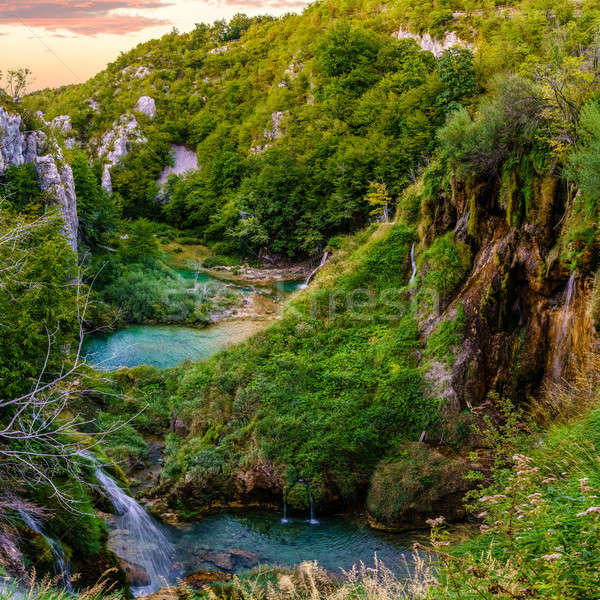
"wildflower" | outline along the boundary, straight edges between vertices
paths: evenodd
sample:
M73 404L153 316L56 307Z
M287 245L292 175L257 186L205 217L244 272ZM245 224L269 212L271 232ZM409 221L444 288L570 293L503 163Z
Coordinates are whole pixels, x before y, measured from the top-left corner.
M551 563L562 558L562 554L558 553L550 553L552 554L547 554L541 557L543 561L544 560Z
M438 516L437 518L433 519L427 519L426 522L431 528L437 527L442 524L445 520L443 516Z
M486 533L490 531L491 531L491 527L488 526L484 524L480 525L480 529L479 527L481 533Z
M550 477L543 480L542 479L542 484L544 484L546 485L554 481L556 481L556 478L554 477Z
M487 516L488 515L487 511L485 511L477 515L477 518L480 519L481 519Z
M576 516L579 517L594 513L600 513L600 506L592 506L594 507L590 507L583 512L577 514Z
M505 497L507 496L500 494L496 494L498 495L490 496L485 496L481 498L480 497L480 502L488 502L492 504L498 503L497 502L501 499L507 498Z
M580 489L583 494L588 493L595 490L593 489L595 488L588 486L589 481L590 480L586 477L583 478L579 479Z

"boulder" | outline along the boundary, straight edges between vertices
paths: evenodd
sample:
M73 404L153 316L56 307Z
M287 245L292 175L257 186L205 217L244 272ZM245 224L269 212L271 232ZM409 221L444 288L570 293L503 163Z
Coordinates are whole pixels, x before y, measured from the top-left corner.
M230 553L236 565L246 569L251 569L258 565L259 561L259 556L251 552L240 549L231 549Z
M206 561L211 563L218 568L227 571L233 571L233 558L230 552L206 552L201 555L202 560Z
M149 585L151 582L150 577L146 570L143 566L130 562L121 558L119 560L122 568L126 575L128 582L135 587L141 587Z
M141 113L146 115L152 119L156 116L156 107L155 100L148 96L141 96L136 105L136 110Z
M200 590L214 583L221 583L229 581L233 578L231 574L217 571L205 570L200 570L184 578L184 583L197 590Z

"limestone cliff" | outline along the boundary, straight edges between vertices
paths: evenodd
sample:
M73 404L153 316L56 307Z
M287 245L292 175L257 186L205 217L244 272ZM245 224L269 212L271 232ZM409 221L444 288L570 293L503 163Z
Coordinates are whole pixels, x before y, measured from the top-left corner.
M570 201L568 189L552 174L537 179L533 185L531 207L517 223L509 213L519 200L520 190L515 186L513 198L507 199L499 181L478 182L453 180L451 194L442 192L422 207L420 230L423 249L432 243L436 236L448 231L470 247L473 258L471 270L463 282L448 299L442 301L439 314L424 319L419 325L425 341L441 322L453 317L459 306L464 310L466 324L461 347L455 348L455 358L452 365L433 364L429 376L432 395L444 398L447 417L456 416L464 409L480 405L492 392L521 401L539 398L544 389L568 377L576 369L582 366L597 349L598 341L593 323L591 298L594 288L593 274L584 268L568 271L558 255Z
M52 128L48 128L48 133L42 130L24 131L22 116L11 113L0 106L0 175L11 165L21 165L25 163L33 163L36 168L42 190L47 192L49 201L59 206L65 223L65 233L73 250L77 251L77 242L78 220L75 187L71 168L65 161L59 145L52 132ZM64 129L67 127L66 120L63 119L55 123Z

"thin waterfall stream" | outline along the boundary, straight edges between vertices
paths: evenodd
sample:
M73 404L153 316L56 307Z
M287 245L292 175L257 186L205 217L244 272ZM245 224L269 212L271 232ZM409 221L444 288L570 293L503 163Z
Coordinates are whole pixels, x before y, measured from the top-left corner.
M41 536L50 548L53 556L54 566L54 571L55 575L59 576L63 585L68 591L72 591L71 580L71 574L69 562L59 541L55 540L44 533L42 526L38 518L28 511L23 506L16 509L22 520L27 527Z
M139 503L124 492L111 477L98 467L95 472L96 478L106 493L116 512L115 518L118 531L123 532L122 543L114 550L117 555L128 563L134 568L141 568L141 574L147 574L147 581L142 585L132 585L132 592L134 596L138 596L156 591L172 581L174 572L173 566L175 551L173 546L151 517Z
M409 281L409 285L411 285L414 281L416 277L417 272L417 268L415 260L415 244L414 241L411 247L410 256L411 261L412 273Z
M305 288L307 287L314 276L325 264L328 258L328 252L325 252L323 255L321 260L319 264L308 276L305 282L305 283L300 287Z
M552 370L554 380L558 381L561 377L564 367L567 339L570 333L571 325L571 306L574 298L576 270L570 276L568 281L565 302L561 314L556 337L555 347L555 351Z

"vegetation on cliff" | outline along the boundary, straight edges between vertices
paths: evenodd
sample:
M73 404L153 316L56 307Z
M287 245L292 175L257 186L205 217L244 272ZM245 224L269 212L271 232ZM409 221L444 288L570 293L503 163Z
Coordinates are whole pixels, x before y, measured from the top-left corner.
M374 525L395 528L423 525L428 516L469 517L481 526L480 536L449 550L438 520L431 522L439 569L424 574L427 584L407 591L370 573L341 586L324 580L311 588L297 571L223 592L234 597L339 597L522 598L593 598L598 584L597 505L597 382L593 376L561 389L549 383L598 370L589 353L599 321L598 228L598 153L600 142L598 8L590 2L524 0L504 6L400 2L385 8L368 0L347 3L317 2L300 15L252 19L241 17L139 45L85 85L31 95L19 110L43 109L47 118L69 113L75 147L64 151L73 168L80 219L81 268L61 234L61 223L45 212L43 196L30 165L15 165L2 172L1 230L28 232L13 243L0 241L0 307L4 334L0 342L0 467L10 492L53 511L47 527L73 557L89 555L105 567L114 559L104 550L106 530L93 511L102 502L82 483L89 474L77 460L65 466L58 455L46 456L43 439L15 441L15 422L22 433L41 418L35 400L20 417L21 398L71 368L81 328L113 321L206 323L215 299L198 296L165 262L160 243L192 238L209 244L220 262L329 255L313 284L290 301L278 322L247 342L205 361L162 372L142 366L106 377L83 369L57 389L67 398L59 411L43 406L58 427L53 439L72 451L82 430L89 436L112 430L100 448L133 473L148 460L148 437L166 442L164 463L153 493L157 508L192 516L231 502L279 503L298 480L307 482L322 510L367 509ZM141 134L111 171L113 194L101 187L104 157L96 153L102 137L143 95L155 97L159 118L136 113ZM201 169L169 178L162 192L157 182L173 143L195 149ZM410 39L390 35L402 28L439 37L454 31L464 42L435 56ZM36 536L25 553L48 572L48 543ZM9 502L0 513L12 532L23 527L17 505ZM86 319L82 319L80 273L94 289ZM287 498L292 509L309 502L299 487ZM29 465L13 466L23 442L28 447ZM62 501L68 494L83 510L71 513ZM466 490L479 486L465 509L461 500ZM384 207L395 213L392 223L380 223Z

